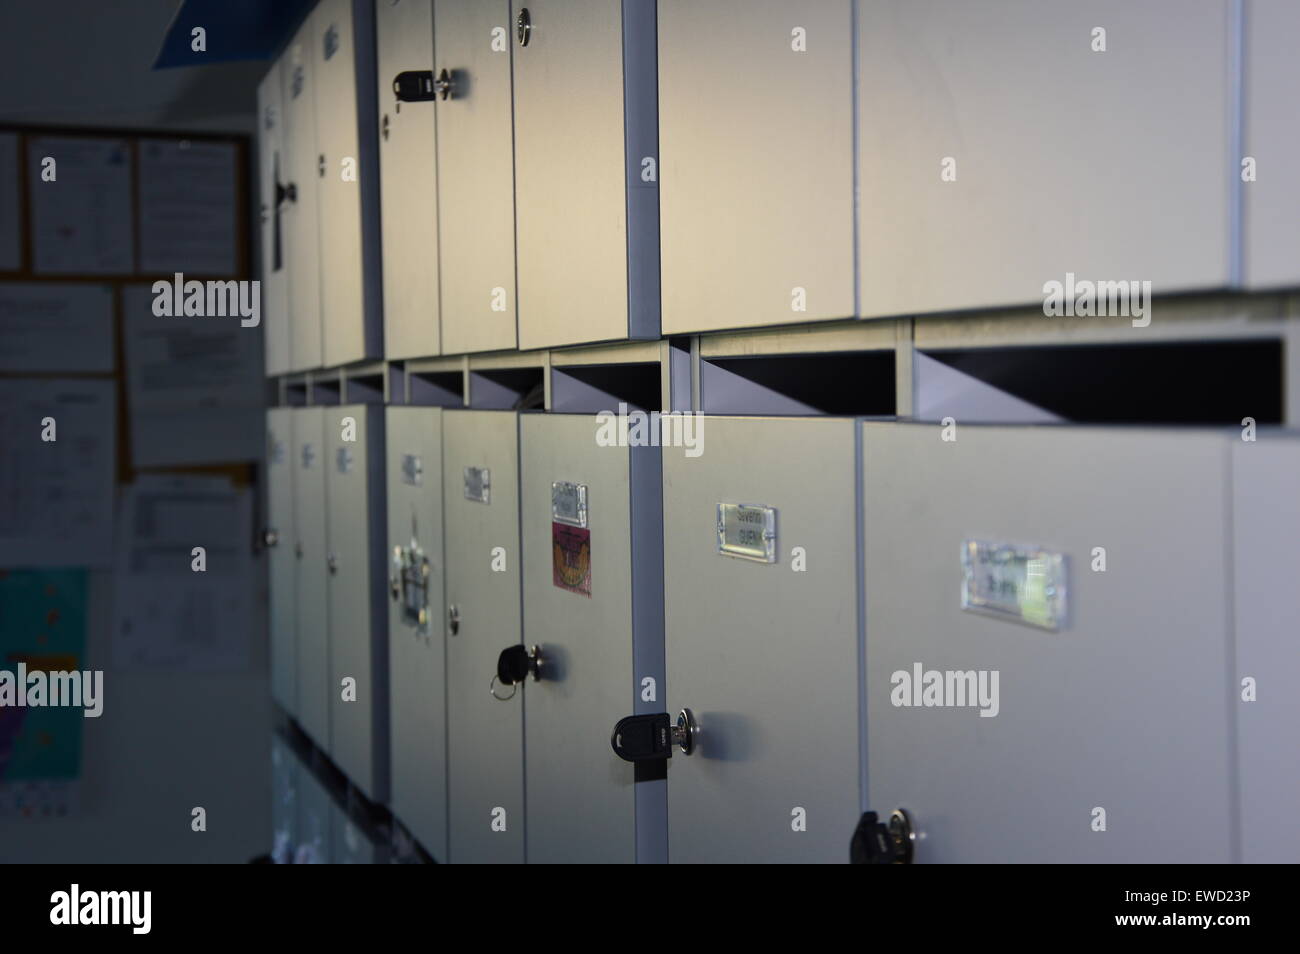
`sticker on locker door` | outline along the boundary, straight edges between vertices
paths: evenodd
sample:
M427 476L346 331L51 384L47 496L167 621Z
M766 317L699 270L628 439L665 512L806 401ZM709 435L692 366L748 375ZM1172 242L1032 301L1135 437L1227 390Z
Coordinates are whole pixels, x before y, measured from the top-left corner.
M590 530L553 521L552 527L553 549L553 582L556 587L591 597L591 561Z
M1066 614L1066 559L1064 555L1037 548L997 542L964 540L960 549L963 573L962 602L963 610L1020 622L1054 631L1064 625Z

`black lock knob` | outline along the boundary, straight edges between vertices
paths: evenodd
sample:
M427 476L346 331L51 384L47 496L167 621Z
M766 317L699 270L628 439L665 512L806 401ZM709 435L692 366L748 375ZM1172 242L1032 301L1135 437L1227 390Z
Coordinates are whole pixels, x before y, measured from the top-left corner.
M490 683L489 689L491 694L500 701L506 701L513 697L519 686L530 674L535 682L540 678L540 670L542 663L541 648L535 645L530 648L522 644L506 647L499 655L496 673ZM513 687L510 696L499 696L496 691L498 684Z
M666 712L644 715L635 715L622 718L616 724L611 736L611 744L615 754L626 761L632 762L671 758L672 738L670 715Z
M669 713L657 713L625 717L617 722L611 736L611 745L616 755L628 762L637 762L671 758L673 746L677 746L683 754L689 755L694 751L698 730L693 714L690 709L682 709L675 724L671 723Z
M417 102L434 100L437 94L433 70L421 70L419 71L405 71L398 74L393 81L393 91L397 100L401 102Z
M864 812L852 837L850 849L850 862L854 864L908 864L912 863L914 836L909 816L906 811L899 809L893 812L888 823L881 822L876 812Z

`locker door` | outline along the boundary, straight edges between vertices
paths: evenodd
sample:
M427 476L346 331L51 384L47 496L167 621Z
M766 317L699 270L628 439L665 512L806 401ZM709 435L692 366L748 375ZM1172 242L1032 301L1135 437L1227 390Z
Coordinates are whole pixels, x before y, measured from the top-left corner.
M852 0L660 0L658 7L661 188L663 331L667 334L847 317L854 315L854 242Z
M441 862L447 859L447 734L442 479L442 409L422 407L387 407L387 570L390 588L388 623L390 661L393 811L432 856Z
M366 405L343 405L326 409L324 426L327 455L325 464L328 499L329 573L328 593L330 666L329 699L331 710L331 758L372 801L383 803L388 799L388 676L384 512L384 438L382 409ZM355 697L349 699L343 680L354 679Z
M322 341L320 273L318 157L316 145L316 93L312 52L315 18L314 14L303 25L282 58L283 106L283 140L285 156L287 192L281 218L283 253L288 280L288 318L290 330L290 370L303 370L320 367L322 363Z
M1295 757L1295 731L1300 722L1300 699L1292 689L1300 679L1300 658L1295 649L1296 620L1300 618L1300 594L1295 585L1296 566L1300 566L1300 495L1296 491L1296 476L1300 471L1300 442L1269 435L1254 443L1236 442L1233 449L1234 559L1233 563L1236 663L1229 699L1235 712L1240 779L1241 861L1252 863L1294 863L1300 855L1300 831L1293 816L1300 801L1300 766Z
M329 690L330 663L329 618L327 602L328 579L327 560L328 555L326 479L327 451L324 438L325 408L311 407L292 410L294 485L294 551L296 560L295 615L297 693L296 716L300 725L319 747L328 751L331 744Z
M282 66L277 60L258 87L258 116L259 180L262 312L265 343L265 366L267 375L280 375L290 370L290 335L287 276L282 212L281 191L290 174L283 139L284 116Z
M639 679L649 676L662 686L662 534L658 488L660 478L658 448L600 447L595 440L597 421L592 415L536 415L520 417L521 498L525 644L540 646L542 678L524 688L525 735L526 851L529 863L661 861L666 848L663 780L635 782L634 766L619 760L610 747L610 730L618 719L632 711L648 711L640 700Z
M519 329L521 349L635 337L658 337L658 182L642 180L643 159L656 159L654 0L514 0L515 40L513 66Z
M443 345L447 354L508 349L516 347L514 190L511 69L514 42L509 0L441 0L434 9L437 73L445 70L452 84L449 97L438 105L438 196L440 232L442 327Z
M863 436L868 807L885 817L900 807L913 818L917 862L1226 862L1231 860L1228 637L1227 445L1222 435L1207 432L1045 427L959 427L955 441L940 440L939 426L867 424Z
M382 275L379 254L377 122L376 116L374 6L365 0L322 0L311 16L313 72L317 82L316 131L320 213L321 310L323 334L323 358L326 366L336 366L382 355L383 344L380 316Z
M502 647L522 642L519 528L518 414L508 411L449 411L444 414L444 471L448 610L447 673L450 833L449 860L455 863L524 862L523 694L504 702L492 698L488 691Z
M397 102L393 80L403 72L428 71L433 67L433 6L431 0L401 0L376 4L377 82L380 137L379 141L385 355L389 360L439 354L439 308L437 168L434 100Z
M1046 3L1039 0L873 0L858 5L860 307L864 317L1044 302L1046 282L1066 283L1068 273L1089 281L1149 281L1155 294L1224 286L1229 281L1229 205L1237 160L1229 155L1229 0L1100 0L1086 4Z
M1292 38L1300 31L1300 7L1288 0L1248 0L1245 7L1243 155L1235 161L1252 160L1253 169L1238 169L1238 176L1249 173L1253 178L1240 186L1243 204L1243 284L1252 288L1300 284L1300 231L1294 211L1300 203L1300 190L1291 172L1300 161L1300 125L1294 109L1294 90L1298 79Z
M843 419L752 419L709 417L702 422L706 453L691 459L675 448L664 450L665 639L669 712L674 719L681 708L691 709L699 729L694 750L688 757L676 750L669 763L669 861L677 863L839 862L846 859L846 835L857 821L861 787L858 700L860 645L856 513L857 479L855 421ZM770 526L775 536L764 541L753 534Z
M297 691L295 609L297 557L294 517L295 496L293 487L294 465L292 422L296 412L289 408L274 408L267 411L268 454L267 471L267 544L269 593L270 657L273 696L279 705L293 716L297 714Z

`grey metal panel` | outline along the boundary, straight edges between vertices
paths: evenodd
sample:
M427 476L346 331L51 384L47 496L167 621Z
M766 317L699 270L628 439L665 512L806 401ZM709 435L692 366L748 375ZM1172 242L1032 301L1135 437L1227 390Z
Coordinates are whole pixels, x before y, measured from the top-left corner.
M384 437L382 409L371 405L342 405L325 410L326 460L330 554L335 566L330 572L328 592L330 658L331 758L372 801L385 802L389 795L389 711L386 606L387 586L383 516L384 472ZM356 701L344 700L341 681L348 677L356 679Z
M1225 862L1233 860L1229 710L1227 444L1223 435L1189 430L958 426L956 441L943 441L938 425L865 424L863 434L868 805L884 815L901 806L913 815L919 862ZM969 539L1042 547L1067 559L1068 622L1056 632L962 611L960 547ZM925 670L998 671L997 716L985 717L974 707L905 707L900 688L917 663ZM1095 547L1105 547L1105 571L1095 571ZM1106 831L1093 830L1096 808L1104 809Z
M284 142L283 80L281 62L276 60L258 87L258 147L261 267L261 314L265 345L265 370L268 375L281 375L291 370L287 269L283 260L284 249L281 213L277 208L277 185L287 180L290 174Z
M390 360L439 354L438 174L434 101L397 103L392 80L403 71L428 70L433 67L433 0L384 0L375 6L378 71L376 82L380 128L381 221L385 356Z
M652 587L657 574L645 572L662 556L661 538L652 538L631 504L633 455L644 456L657 468L657 448L600 447L595 440L597 421L592 415L536 415L520 417L520 486L523 565L524 643L542 646L543 680L529 683L524 690L527 818L526 838L528 862L633 862L637 857L638 798L634 790L633 767L614 756L608 738L616 720L639 709L638 675L634 668L634 641L647 640L646 657L663 637L636 626L635 609L663 599ZM552 484L563 480L587 486L590 544L590 596L556 586L553 573Z
M401 603L390 596L388 604L389 664L391 694L390 719L392 746L392 810L428 852L441 862L447 859L447 736L442 477L442 409L421 407L390 407L386 409L387 477L387 572L391 581L394 574L394 548L411 548L414 540L428 561L427 618L423 624L406 619Z
M311 53L316 84L316 141L318 150L321 308L324 364L330 367L381 356L383 347L381 318L382 276L379 259L378 163L376 118L374 12L372 0L322 0L312 15ZM353 160L354 175L345 179L347 161Z
M659 0L660 121L663 332L669 334L849 317L855 312L852 0ZM795 288L805 289L806 311L793 310Z
M527 7L533 24L528 45L513 51L519 345L525 349L633 337L658 337L658 187L641 179L642 158L658 155L654 117L654 0L513 0L512 15Z
M1300 202L1300 186L1292 172L1300 162L1300 122L1295 109L1295 91L1300 82L1300 72L1295 55L1294 38L1300 31L1300 7L1289 0L1246 0L1244 21L1243 154L1255 160L1255 180L1241 184L1243 207L1243 285L1254 288L1300 284L1300 226L1294 211Z
M1155 294L1225 286L1230 278L1230 202L1237 171L1230 135L1230 0L1099 0L1088 4L1035 0L1002 0L973 4L958 0L868 0L858 11L859 251L860 310L864 317L1043 302L1043 284L1075 273L1081 280L1150 281ZM1106 52L1093 52L1093 29L1106 29ZM956 181L941 180L944 158L956 160Z
M274 408L267 411L268 458L267 463L267 527L275 533L274 543L267 547L269 598L270 660L273 697L284 710L297 716L297 673L295 617L297 562L295 554L294 487L295 459L293 449L293 418L296 412L289 408Z
M447 605L458 610L457 632L447 636L448 761L450 818L448 860L454 863L524 862L524 807L523 692L506 702L493 699L488 690L501 649L522 641L519 523L519 465L518 414L511 411L455 411L444 411L444 487L447 564ZM465 497L464 472L467 467L487 468L491 480L487 503ZM492 828L496 810L504 810L505 831ZM494 563L496 547L504 549L504 565Z
M290 328L290 369L298 371L320 367L322 362L322 335L319 231L320 227L318 154L316 146L316 79L314 74L313 39L315 35L315 17L313 13L302 26L282 58L284 141L287 187L292 187L295 198L284 205L281 224L285 263L288 274L288 312Z
M514 348L517 342L516 307L511 57L515 46L509 0L442 0L434 6L436 71L447 70L454 81L452 96L438 105L437 172L440 234L442 329L444 349L449 354ZM494 309L496 289L504 294L503 310Z
M330 749L330 656L327 559L328 555L326 478L327 454L324 432L324 408L296 408L292 411L294 486L294 547L296 559L295 614L297 689L296 718L306 733L324 750Z
M861 633L858 604L856 423L851 419L709 418L703 420L704 454L692 459L678 449L665 448L663 486L667 680L667 712L691 707L700 728L698 747L689 757L676 751L669 764L669 860L674 863L844 862L861 801L858 710ZM729 503L775 508L776 561L770 564L724 555L718 551L717 507ZM806 815L806 831L795 830L797 808Z
M1300 696L1293 690L1300 680L1300 655L1296 649L1296 622L1300 617L1300 589L1296 585L1296 569L1300 564L1300 495L1297 491L1297 476L1300 472L1300 440L1263 434L1256 443L1236 442L1233 453L1234 556L1235 678L1229 687L1231 708L1237 728L1240 787L1241 860L1248 863L1293 863L1300 859L1300 829L1295 820L1296 805L1300 804L1300 762L1296 758L1296 730L1300 723ZM1254 679L1255 701L1245 701L1243 679Z

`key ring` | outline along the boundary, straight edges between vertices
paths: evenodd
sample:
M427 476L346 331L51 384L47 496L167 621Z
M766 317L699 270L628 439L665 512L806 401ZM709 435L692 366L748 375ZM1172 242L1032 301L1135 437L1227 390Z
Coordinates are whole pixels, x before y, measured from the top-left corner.
M503 697L498 695L495 690L497 685L500 680L498 675L494 675L490 683L489 690L494 699L501 701L508 701L514 697L518 689L518 684L514 683L510 684L512 688L512 692L510 696Z

